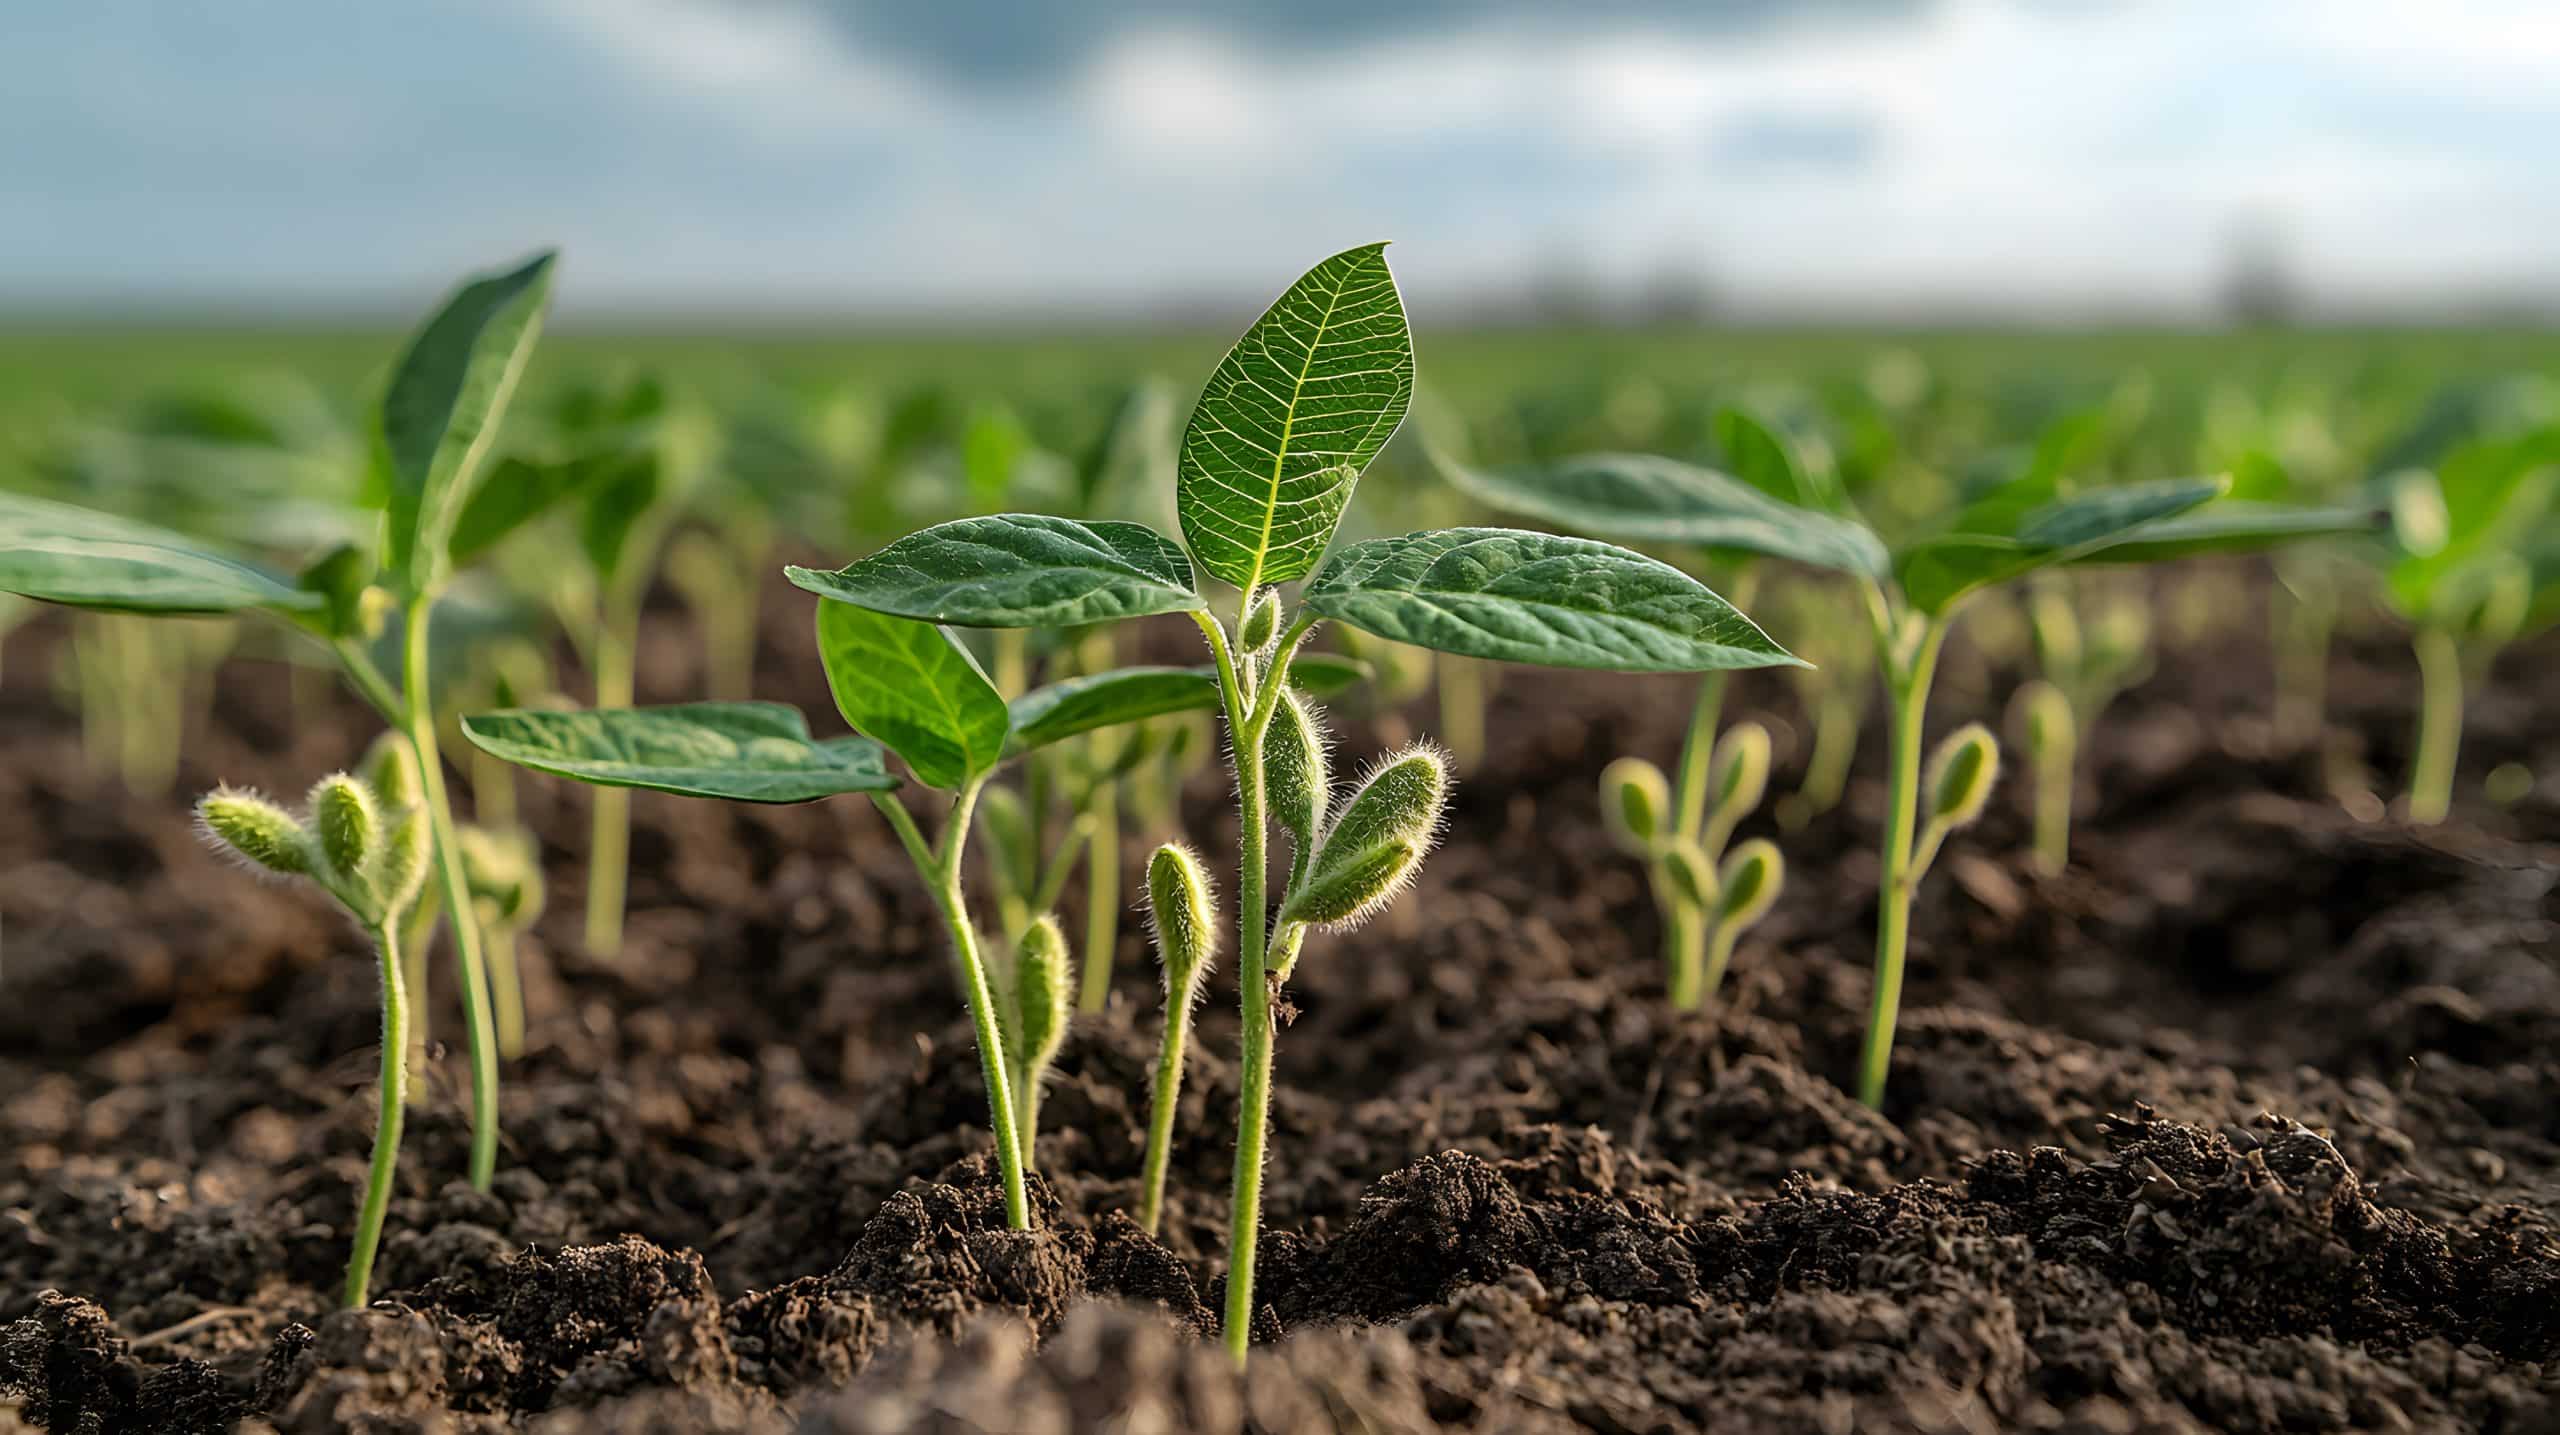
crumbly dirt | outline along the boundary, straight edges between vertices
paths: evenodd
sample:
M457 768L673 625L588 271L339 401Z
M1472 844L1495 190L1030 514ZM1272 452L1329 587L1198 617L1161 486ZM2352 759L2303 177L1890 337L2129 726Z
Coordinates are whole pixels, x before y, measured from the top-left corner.
M1789 887L1706 1012L1667 1011L1648 896L1595 823L1593 779L1622 750L1670 758L1688 696L1679 680L1511 678L1495 696L1492 751L1461 783L1448 846L1390 916L1308 952L1280 1036L1255 1363L1239 1376L1217 1347L1236 1041L1231 983L1203 1008L1161 1240L1132 1224L1157 1015L1136 921L1126 924L1113 1010L1073 1031L1045 1105L1035 1231L1005 1230L970 1037L924 895L864 804L754 808L639 798L628 952L606 963L576 953L585 807L577 790L527 779L524 807L553 856L554 911L526 946L533 1049L508 1071L503 1172L489 1193L467 1188L461 1054L440 1045L420 1076L372 1309L331 1309L370 1135L374 976L356 935L308 895L250 883L196 844L182 795L220 779L292 794L371 737L352 704L295 710L280 666L235 661L186 747L179 793L137 798L85 771L76 727L44 686L51 624L12 637L0 705L0 1420L53 1431L1865 1431L2560 1430L2560 791L2493 808L2478 779L2500 761L2560 774L2553 650L2515 653L2474 703L2456 820L2428 831L2394 822L2357 780L2405 766L2410 663L2389 632L2351 635L2337 655L2331 732L2302 751L2274 741L2256 614L2171 653L2099 726L2070 871L2040 879L2025 860L2024 790L2005 791L1924 889L1888 1105L1870 1113L1844 1094L1866 1013L1880 751L1872 731L1847 804L1787 835ZM827 711L796 607L776 595L762 663L766 693ZM1996 716L2013 675L1965 648L1952 654L1935 725ZM651 620L643 694L694 692L690 636L673 611ZM1432 725L1428 703L1351 723L1353 755ZM1780 680L1745 677L1735 699L1791 737L1798 713ZM1233 822L1213 775L1187 794L1186 818L1209 847ZM458 1039L441 968L433 1034Z

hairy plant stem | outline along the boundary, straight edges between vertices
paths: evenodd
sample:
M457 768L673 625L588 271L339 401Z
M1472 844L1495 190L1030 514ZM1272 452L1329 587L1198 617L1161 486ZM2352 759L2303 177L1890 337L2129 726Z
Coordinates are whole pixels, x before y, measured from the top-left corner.
M1154 1082L1149 1130L1142 1177L1141 1227L1152 1236L1159 1229L1173 1133L1176 1122L1190 1020L1191 993L1168 991L1163 1035Z
M2458 641L2448 628L2432 624L2419 628L2412 640L2421 674L2421 702L2407 804L2407 820L2420 824L2441 823L2448 815L2464 718L2465 680Z
M590 789L592 819L584 941L589 955L600 957L618 956L622 946L628 874L630 825L628 788L601 786ZM600 709L627 708L634 703L639 594L617 593L606 602L597 634L594 657L595 706Z
M1007 1053L994 995L973 922L967 910L961 872L967 834L984 776L972 779L958 794L946 823L939 850L928 844L911 816L893 793L873 793L871 799L901 838L919 875L925 880L950 937L981 1060L982 1074L989 1101L991 1131L1005 1194L1008 1225L1015 1229L1028 1229L1030 1222L1015 1098L1009 1078Z
M1312 618L1301 615L1283 636L1268 674L1240 673L1223 629L1212 616L1195 614L1215 658L1225 714L1229 725L1240 815L1237 927L1242 1049L1238 1129L1230 1214L1228 1282L1223 1334L1229 1353L1241 1366L1250 1342L1259 1218L1275 1032L1272 1011L1275 979L1266 966L1270 915L1267 910L1267 826L1263 739L1298 643L1313 626ZM1242 594L1238 614L1249 611L1255 595Z
M439 752L429 677L430 595L414 595L407 611L403 656L404 726L417 758L430 825L438 883L455 947L471 1074L472 1138L468 1175L473 1188L487 1191L494 1175L499 1131L497 1054L480 941Z
M1080 1012L1101 1013L1107 1002L1117 953L1121 897L1121 831L1118 778L1106 777L1090 794L1085 815L1090 821L1086 867L1086 931L1078 1003Z
M378 1113L371 1158L345 1278L342 1300L349 1309L366 1306L370 1279L393 1185L403 1125L407 1070L409 1013L397 932L396 917L371 928L368 933L375 945L380 969L382 1020L381 1059Z
M1912 900L1920 873L1913 860L1920 791L1926 709L1935 668L1949 626L1942 615L1928 619L1908 657L1892 651L1892 637L1880 627L1891 717L1888 806L1881 855L1877 944L1870 1020L1862 1049L1857 1097L1871 1108L1881 1109L1901 990Z

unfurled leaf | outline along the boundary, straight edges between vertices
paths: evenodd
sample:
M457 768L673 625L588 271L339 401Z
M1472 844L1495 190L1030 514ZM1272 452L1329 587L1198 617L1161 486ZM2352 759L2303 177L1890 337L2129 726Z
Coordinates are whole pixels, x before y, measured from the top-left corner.
M1668 564L1598 541L1513 530L1475 528L1426 532L1353 544L1335 556L1304 592L1307 609L1378 637L1463 656L1552 666L1631 671L1694 671L1794 664L1795 660L1722 598Z
M1214 710L1221 700L1215 667L1205 666L1141 666L1064 679L1032 690L1009 704L1014 726L1007 757L1101 728L1183 712ZM1320 698L1368 677L1369 665L1333 654L1303 652L1290 664L1290 689Z
M1220 698L1213 670L1196 667L1133 667L1099 674L1069 678L1035 689L1010 703L1013 733L1009 754L1027 751L1090 731L1179 712L1204 710L1216 706Z
M2096 551L2087 561L2109 564L2142 564L2212 554L2253 552L2307 539L2381 532L2385 515L2370 507L2304 507L2280 504L2222 500L2186 513L2144 525L2128 536Z
M1877 578L1889 571L1883 542L1859 523L1782 501L1734 476L1659 456L1603 453L1578 456L1540 467L1502 471L1471 469L1435 453L1435 462L1454 487L1495 508L1580 533L1634 542L1674 543L1708 549L1751 553Z
M0 493L0 591L78 607L131 613L198 614L264 609L287 614L324 614L330 598L252 563L216 551L188 537L154 526L74 506Z
M812 740L803 714L788 705L764 702L720 702L588 711L522 709L467 716L462 723L466 736L481 749L518 766L595 785L638 788L686 796L768 803L798 803L840 794L890 790L896 786L879 744L863 737Z
M473 479L532 352L549 292L554 255L546 252L514 271L467 282L416 334L400 360L382 400L380 441L388 494L388 569L416 593L442 580L449 538L471 494Z
M788 567L790 581L811 592L876 612L959 626L999 628L1057 628L1206 608L1205 600L1193 590L1190 564L1176 545L1142 524L1112 521L1086 522L1041 515L1003 514L940 524L898 540L868 557L833 572Z
M833 600L819 604L817 630L819 654L837 704L849 724L903 758L919 780L932 787L951 790L992 769L1003 757L1012 721L1006 703L966 650L938 625L887 615Z
M2224 492L2225 479L2167 480L2110 487L2012 512L1998 494L1967 510L1957 530L1921 542L1895 556L1897 575L1906 598L1921 613L1940 613L1973 591L2049 566L2092 560L2115 544L2134 538L2145 526L2201 506ZM2005 531L1990 531L1978 525L2005 524Z
M1716 445L1738 479L1783 502L1817 510L1837 507L1840 495L1826 470L1819 472L1805 463L1791 439L1753 415L1736 407L1719 410L1712 421Z
M608 472L602 465L582 460L542 463L511 457L498 461L461 510L446 546L451 562L459 567L496 545L499 541L600 481Z
M1410 401L1415 363L1403 307L1380 243L1337 254L1300 277L1240 338L1210 377L1182 435L1176 478L1176 508L1182 534L1198 566L1243 590L1293 580L1312 572L1330 541L1357 479L1397 428Z

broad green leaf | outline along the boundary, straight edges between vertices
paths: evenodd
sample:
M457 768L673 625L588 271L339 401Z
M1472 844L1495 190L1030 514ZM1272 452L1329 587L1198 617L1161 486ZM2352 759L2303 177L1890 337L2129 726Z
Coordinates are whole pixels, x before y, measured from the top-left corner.
M580 461L541 463L508 456L493 466L486 480L476 488L458 516L446 547L452 564L462 566L526 524L538 518L597 481L603 472L598 466Z
M908 536L838 571L786 568L790 581L824 597L882 613L960 626L1004 628L1060 628L1163 613L1205 610L1206 602L1192 587L1190 564L1176 545L1142 524L1112 521L1086 522L1040 515L1007 514L943 523Z
M2433 476L2415 471L2395 478L2394 508L2406 552L2387 571L2387 595L2393 607L2406 617L2425 620L2451 603L2466 575L2488 556L2520 548L2541 526L2560 494L2560 426L2512 440L2481 440L2453 449ZM2409 518L2421 497L2435 500L2433 543L2414 548Z
M1013 727L1012 752L1026 751L1098 729L1180 712L1216 707L1220 695L1213 672L1197 667L1133 667L1099 674L1069 678L1032 690L1010 704Z
M798 803L846 793L885 791L896 787L879 744L861 736L814 741L799 709L769 702L705 702L641 708L574 711L519 709L466 716L462 730L482 750L518 766L595 785L639 788L678 795L766 803Z
M2383 515L2371 508L2301 506L2225 500L2142 526L2124 539L2107 544L2083 561L2108 564L2144 564L2203 555L2253 552L2306 539L2380 532Z
M939 626L829 600L818 605L817 630L819 654L839 710L851 726L903 758L919 780L934 788L955 789L995 766L1003 756L1011 722L1007 705L967 651Z
M44 601L94 609L135 613L200 614L262 609L288 614L321 613L329 599L248 561L217 552L188 537L158 527L70 505L0 493L0 590Z
M1896 557L1897 576L1907 601L1924 613L1940 613L1973 591L2044 567L2087 560L2150 524L2188 511L2221 495L2227 481L2218 478L2164 481L2108 487L2022 511L2008 533L1960 530L1925 540ZM1994 498L1969 513L2006 512Z
M1472 528L1419 533L1352 544L1334 557L1305 590L1306 608L1381 638L1470 657L1563 667L1637 671L1694 671L1799 664L1736 609L1694 579L1654 559L1594 540L1502 529Z
M610 582L635 560L644 563L656 546L654 533L646 542L638 538L644 531L671 521L672 515L660 507L664 470L655 451L642 450L594 460L603 472L588 490L579 525L580 546L594 570Z
M388 489L388 564L414 591L442 580L449 537L470 495L471 484L534 347L549 291L554 254L546 252L514 271L467 282L417 333L399 362L382 400L380 442Z
M366 599L376 572L374 555L368 545L344 544L304 567L296 581L296 586L325 600L317 612L294 615L296 622L325 637L370 638Z
M1753 553L1859 575L1881 577L1889 570L1886 549L1872 532L1853 521L1782 502L1730 475L1660 456L1600 453L1577 456L1540 468L1498 472L1469 468L1435 452L1432 458L1455 487L1486 504L1528 518L1600 537Z
M1010 703L1013 733L1008 756L1105 727L1183 712L1214 710L1221 702L1216 668L1200 665L1131 667L1100 674L1068 678L1035 689ZM1368 676L1368 664L1328 653L1302 653L1291 662L1290 686L1315 698L1331 695Z
M1357 479L1400 424L1410 400L1415 366L1406 317L1381 243L1336 254L1301 277L1236 342L1209 379L1183 433L1176 476L1176 514L1191 556L1208 573L1243 590L1290 581L1312 572L1330 541Z
M1817 511L1837 507L1839 495L1827 472L1819 474L1805 463L1793 442L1777 430L1741 408L1723 408L1716 413L1712 422L1716 444L1737 478L1777 500Z

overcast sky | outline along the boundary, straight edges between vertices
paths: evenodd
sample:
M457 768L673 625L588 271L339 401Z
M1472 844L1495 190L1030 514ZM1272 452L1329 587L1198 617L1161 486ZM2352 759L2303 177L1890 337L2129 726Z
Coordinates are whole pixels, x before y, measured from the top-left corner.
M2275 234L2307 288L2336 303L2401 302L2495 290L2560 297L2560 5L2550 0L1711 0L1705 3L1291 0L925 0L18 0L0 5L0 306L275 304L415 308L454 274L549 242L564 247L563 305L573 310L1097 312L1175 299L1254 303L1333 249L1384 237L1416 303L1454 302L1568 271L1626 289L1657 275L1700 273L1734 306L2196 307L2210 300L2239 233Z

